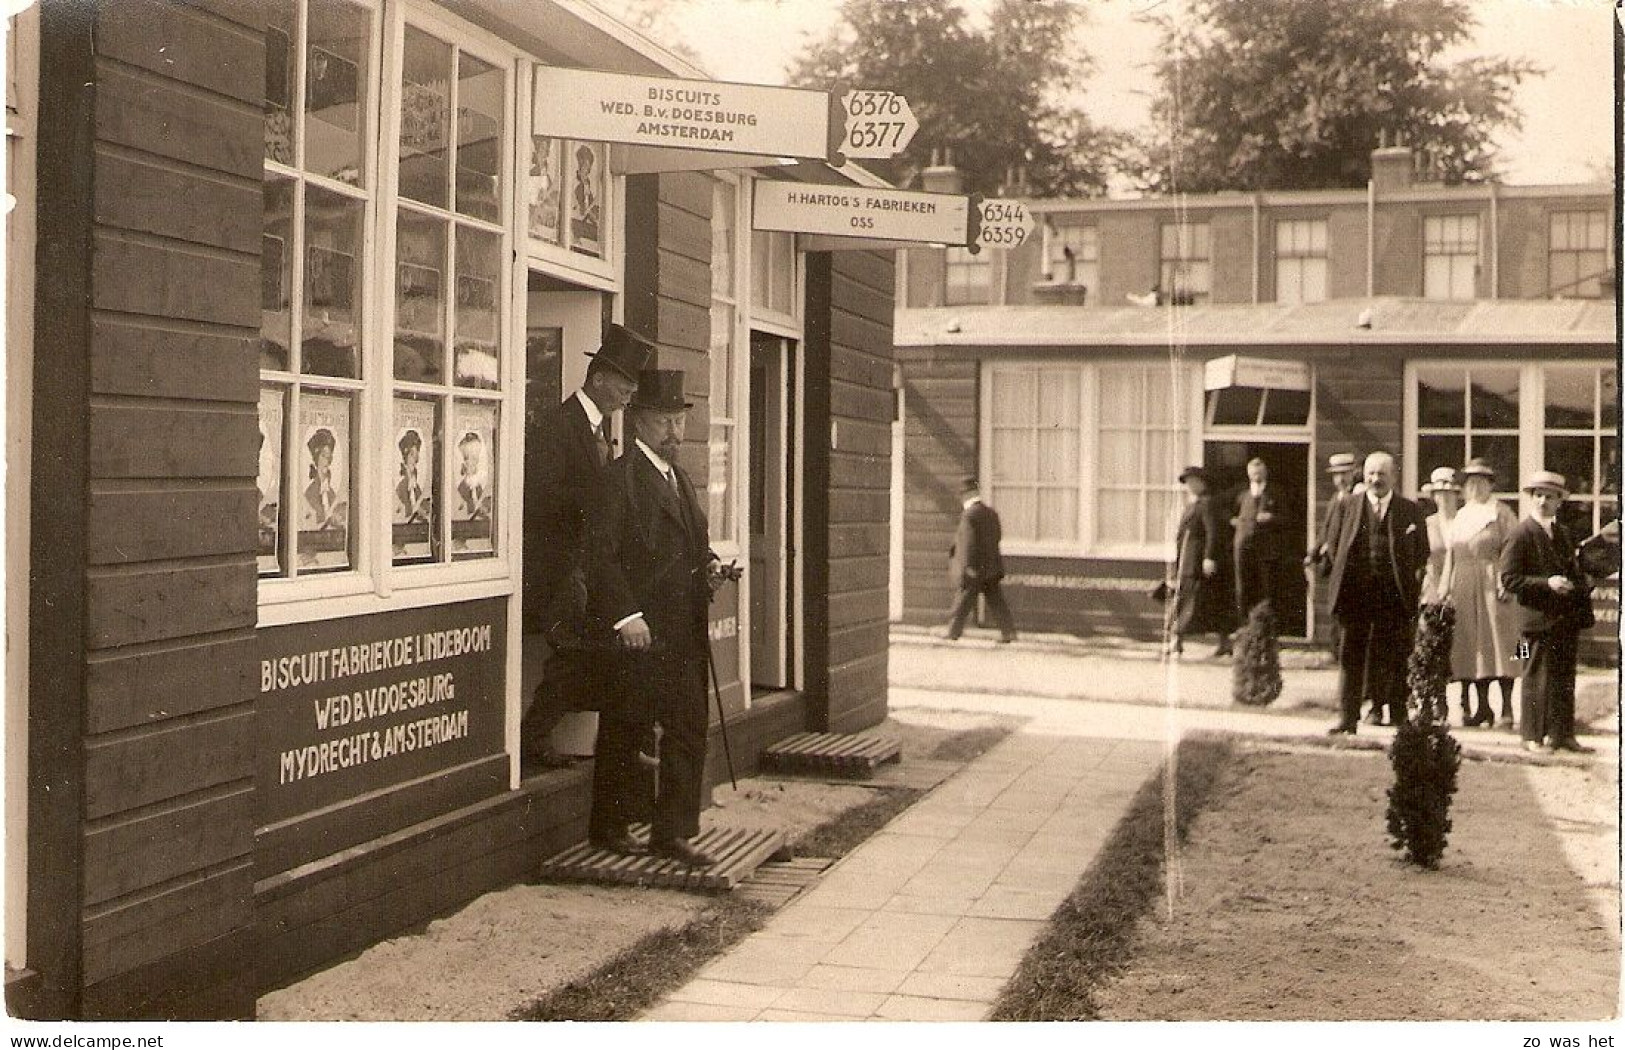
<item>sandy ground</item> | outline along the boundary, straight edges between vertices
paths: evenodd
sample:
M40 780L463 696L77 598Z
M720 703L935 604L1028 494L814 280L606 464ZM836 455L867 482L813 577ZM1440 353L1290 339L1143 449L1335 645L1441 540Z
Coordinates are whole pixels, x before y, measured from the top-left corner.
M502 1020L546 993L588 973L646 935L685 924L703 912L712 899L705 895L636 887L540 884L515 886L483 896L455 913L428 923L426 929L381 942L357 956L262 997L257 1007L260 1020ZM715 791L715 804L701 816L704 823L746 828L778 827L791 842L808 830L876 796L874 787L815 781L746 778L736 791L724 784ZM937 744L963 731L1015 722L995 716L917 709L871 730L901 740L904 763L885 767L879 781L904 783L934 769L933 782L950 771L928 757Z
M1198 818L1176 867L1182 896L1142 921L1128 971L1100 993L1103 1020L1596 1020L1617 1016L1620 961L1617 766L1610 755L1585 769L1506 762L1464 762L1452 811L1454 827L1439 871L1407 865L1387 844L1383 822L1390 771L1385 754L1302 749L1291 751L1243 742L1240 760L1207 810Z

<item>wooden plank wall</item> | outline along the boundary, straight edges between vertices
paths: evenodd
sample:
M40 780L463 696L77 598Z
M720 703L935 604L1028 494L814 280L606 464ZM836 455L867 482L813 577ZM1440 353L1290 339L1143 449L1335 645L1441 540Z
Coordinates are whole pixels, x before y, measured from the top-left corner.
M888 578L893 347L894 261L891 253L844 251L831 253L828 375L830 434L828 501L828 726L828 731L851 732L877 724L886 717L888 628ZM821 440L824 434L808 419L808 444ZM808 371L824 366L816 357L808 357Z
M87 509L83 1013L90 1017L227 1017L252 1015L253 837L256 822L253 774L257 337L259 317L264 27L255 5L163 0L105 0L97 6L94 233Z
M947 558L962 507L958 488L963 478L977 471L977 431L978 363L974 358L940 357L928 351L911 350L904 357L905 438L904 621L919 624L945 623L955 595L948 583Z

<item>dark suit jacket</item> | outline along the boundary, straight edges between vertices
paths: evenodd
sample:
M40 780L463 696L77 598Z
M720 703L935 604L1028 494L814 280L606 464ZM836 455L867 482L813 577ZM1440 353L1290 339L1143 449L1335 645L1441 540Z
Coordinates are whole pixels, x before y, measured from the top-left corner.
M594 612L606 625L615 623L636 612L641 612L651 631L655 650L687 655L703 655L707 643L706 624L710 593L706 570L713 555L709 551L707 522L687 475L673 463L681 498L640 449L635 447L610 465L602 523L598 529L590 597Z
M1422 574L1425 570L1429 549L1425 521L1415 503L1394 492L1383 525L1388 532L1393 552L1392 566L1397 589L1406 608L1413 610L1418 606ZM1347 611L1338 608L1350 549L1358 533L1364 514L1363 502L1368 498L1362 494L1344 500L1336 516L1336 531L1329 589L1329 602L1334 615L1344 616Z
M1218 514L1210 496L1202 496L1189 505L1181 519L1176 532L1177 576L1182 579L1202 578L1202 561L1207 558L1219 563L1222 552L1222 535Z
M1524 625L1524 634L1538 637L1560 629L1578 630L1593 626L1594 620L1590 598L1592 584L1578 564L1573 543L1562 526L1554 523L1552 536L1548 536L1534 519L1526 518L1515 527L1502 551L1499 566L1501 584L1529 613ZM1554 575L1567 576L1576 583L1576 590L1567 596L1551 590L1547 580Z
M602 514L608 466L599 462L600 442L575 394L542 414L536 427L536 470L530 474L526 502L531 509L526 540L532 574L527 580L527 619L557 644L605 645L610 640L605 626L592 620L586 602L585 583L589 571L587 546L592 527Z
M979 501L963 510L956 532L954 544L950 551L950 578L954 586L961 586L967 576L973 576L979 581L994 582L1003 579L1004 571L1000 549L1001 527L998 515L989 505Z
M1288 557L1288 548L1281 543L1289 534L1286 519L1286 512L1290 505L1281 489L1274 482L1268 482L1259 498L1253 496L1249 487L1243 488L1236 498L1236 514L1231 522L1234 529L1234 546L1238 549L1245 547L1251 548L1256 556L1272 558ZM1260 522L1256 519L1261 511L1268 511L1272 516L1268 522Z

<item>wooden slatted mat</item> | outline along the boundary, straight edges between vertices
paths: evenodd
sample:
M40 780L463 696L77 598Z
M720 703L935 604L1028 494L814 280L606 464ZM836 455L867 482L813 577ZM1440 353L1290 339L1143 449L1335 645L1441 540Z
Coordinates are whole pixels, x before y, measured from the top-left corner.
M648 855L630 855L607 851L584 842L567 849L544 861L539 873L542 880L612 883L679 889L730 890L741 883L784 845L783 833L776 830L746 830L713 827L703 832L691 842L719 860L709 868L694 868L673 859ZM631 827L631 836L643 846L648 844L649 825L637 824Z
M900 761L900 743L895 740L867 734L847 734L802 732L790 736L764 751L760 759L761 768L768 771L808 775L832 775L847 778L869 777L880 764Z
M784 862L763 864L738 887L737 894L762 901L775 908L782 907L818 878L834 861L828 858L810 858L797 858Z

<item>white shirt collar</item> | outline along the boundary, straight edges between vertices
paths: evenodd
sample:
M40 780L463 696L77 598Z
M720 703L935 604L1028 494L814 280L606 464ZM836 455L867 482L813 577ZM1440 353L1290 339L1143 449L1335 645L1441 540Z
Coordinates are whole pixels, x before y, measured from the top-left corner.
M670 464L654 450L640 439L634 439L636 445L647 457L652 464L664 475L672 476L672 469Z
M1266 481L1250 481L1249 486L1251 494L1257 496L1261 494L1267 483Z
M587 416L591 428L595 431L602 425L605 415L592 399L582 390L577 390L574 396L581 404Z
M1367 499L1373 508L1378 512L1379 516L1384 516L1394 494L1391 489L1387 495L1378 498L1375 493L1368 489L1365 493Z
M963 507L967 509L974 504L982 502L980 495L974 495L964 499L962 502Z

